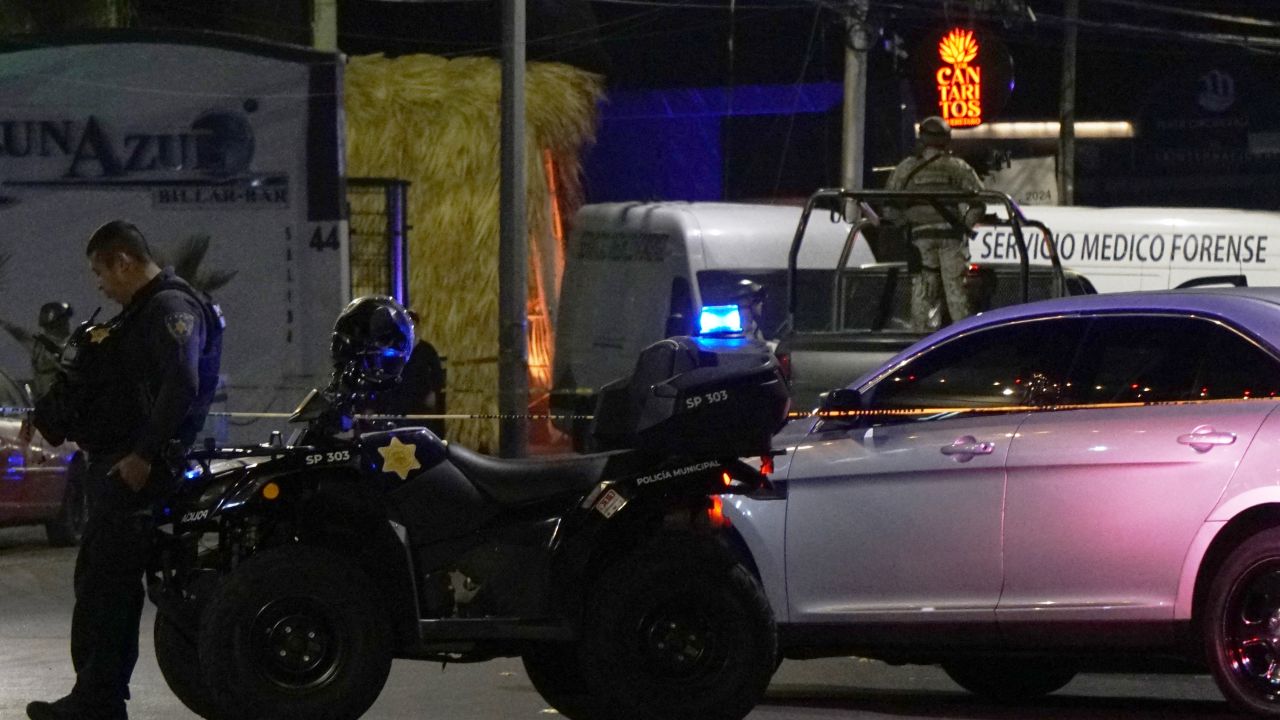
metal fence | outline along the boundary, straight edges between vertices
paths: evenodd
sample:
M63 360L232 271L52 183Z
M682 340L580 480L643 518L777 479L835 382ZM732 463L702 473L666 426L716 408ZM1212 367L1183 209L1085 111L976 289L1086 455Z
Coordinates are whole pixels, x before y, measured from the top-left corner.
M388 295L405 305L409 303L408 290L407 234L409 230L407 204L408 181L391 178L360 178L346 179L350 240L351 297L371 294Z

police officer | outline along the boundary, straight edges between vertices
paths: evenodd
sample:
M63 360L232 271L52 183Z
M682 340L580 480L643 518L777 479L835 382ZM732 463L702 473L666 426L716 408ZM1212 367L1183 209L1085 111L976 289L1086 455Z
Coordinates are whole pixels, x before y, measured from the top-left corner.
M924 331L936 329L941 323L941 302L944 294L952 322L971 316L972 310L963 283L969 259L967 232L986 210L982 204L956 207L948 215L926 202L907 205L904 214L911 231L911 241L919 255L920 269L913 274L911 311L913 330ZM984 188L973 167L950 152L951 128L944 119L934 116L921 121L916 151L897 165L888 180L887 190L923 191L976 192Z
M420 335L418 335L408 360L400 374L399 382L375 395L371 410L378 413L393 415L444 414L446 379L443 361L435 347ZM414 421L410 424L424 425L440 438L444 439L446 429L443 420L430 420L423 422ZM407 310L406 315L412 323L416 334L421 329L419 316L414 310Z
M736 285L733 300L738 306L744 337L762 342L766 340L762 324L764 317L764 308L767 298L767 291L764 286L748 278L742 278Z
M59 368L58 358L65 343L71 332L70 323L73 308L66 302L47 302L40 308L38 316L39 332L32 337L31 359L33 374L33 388L36 399L47 393L58 374Z
M26 713L34 720L124 720L127 716L128 683L138 656L139 623L145 596L142 582L150 549L149 505L168 490L173 478L165 456L192 443L203 424L215 389L220 359L222 324L219 310L204 296L167 269L157 267L143 234L129 222L116 220L99 227L90 237L86 253L103 294L123 307L107 324L90 329L83 371L75 382L85 385L63 394L78 399L68 435L88 453L89 467L85 482L90 511L75 568L75 601L71 632L71 654L77 678L71 693L55 702L30 702Z

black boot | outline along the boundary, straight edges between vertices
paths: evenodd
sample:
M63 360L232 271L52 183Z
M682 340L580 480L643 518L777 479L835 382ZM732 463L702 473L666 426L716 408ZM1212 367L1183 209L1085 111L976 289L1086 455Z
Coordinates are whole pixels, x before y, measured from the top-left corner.
M84 703L69 695L52 702L36 701L29 703L26 709L29 720L127 720L127 713L123 700L115 703L93 704Z

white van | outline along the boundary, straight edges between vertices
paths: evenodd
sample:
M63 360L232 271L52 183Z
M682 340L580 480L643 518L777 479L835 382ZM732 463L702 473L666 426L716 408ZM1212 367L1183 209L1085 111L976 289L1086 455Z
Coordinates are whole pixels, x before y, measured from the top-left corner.
M630 372L640 349L666 336L692 333L699 307L725 303L739 280L747 278L766 286L768 292L763 323L765 336L773 340L785 317L787 256L800 218L800 207L743 204L663 202L587 205L578 212L569 242L556 336L551 404L553 414L590 415L598 387ZM1048 227L1057 240L1061 262L1076 281L1096 292L1166 289L1188 284L1280 285L1280 237L1280 213L1221 209L1022 206L1023 215ZM828 329L831 278L851 226L826 212L814 211L798 259L796 331ZM975 270L1019 262L1017 245L1008 227L978 226L969 246ZM877 268L867 242L857 237L846 267L873 274ZM1049 264L1039 229L1025 229L1030 263ZM907 293L895 293L892 302L905 305ZM572 423L557 419L557 426L569 432Z
M1174 288L1188 282L1203 282L1208 278L1243 277L1249 286L1280 285L1280 213L1226 209L1134 207L1116 208L1021 206L1025 217L1044 223L1055 236L1062 265L1086 276L1098 292L1110 292ZM978 227L969 245L972 262L1018 262L1018 250L1009 228ZM1030 262L1041 264L1049 263L1039 231L1030 229L1027 237Z
M786 307L786 273L788 254L802 212L800 207L749 204L664 202L588 204L576 214L568 244L554 354L551 405L553 414L590 414L595 393L602 385L630 373L641 349L666 336L692 333L701 306L726 304L741 280L749 279L764 286L767 293L762 327L768 337L784 322ZM799 259L801 304L806 303L805 288L829 288L835 265L851 225L824 213L812 220ZM857 266L875 261L865 242L856 242L848 265ZM568 431L569 422L557 420L557 426ZM826 296L813 299L826 304Z

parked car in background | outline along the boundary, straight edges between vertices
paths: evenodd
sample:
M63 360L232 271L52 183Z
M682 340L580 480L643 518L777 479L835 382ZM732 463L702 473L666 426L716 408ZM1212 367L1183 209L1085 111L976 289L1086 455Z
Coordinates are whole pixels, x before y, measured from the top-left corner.
M0 526L44 524L50 543L56 546L70 546L78 544L87 518L87 509L81 479L85 466L85 458L77 446L68 442L54 449L34 429L30 429L30 439L24 442L23 417L0 415ZM0 370L0 407L31 407L31 400L29 389Z
M827 398L785 454L774 459L777 499L726 499L724 511L774 607L784 657L802 658L856 654L897 663L939 664L958 684L977 693L1004 699L1036 697L1063 687L1078 671L1209 670L1232 705L1243 710L1280 718L1280 412L1280 288L1205 288L1067 297L996 309L943 328Z

